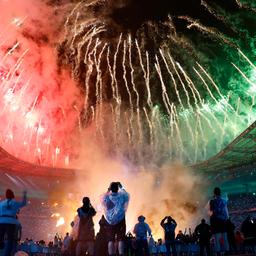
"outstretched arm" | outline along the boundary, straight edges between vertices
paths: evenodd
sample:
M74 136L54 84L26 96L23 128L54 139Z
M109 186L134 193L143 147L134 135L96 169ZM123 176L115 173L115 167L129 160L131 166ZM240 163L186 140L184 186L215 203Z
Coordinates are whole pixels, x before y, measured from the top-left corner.
M21 202L17 202L19 207L24 207L27 203L27 191L23 191L23 198Z

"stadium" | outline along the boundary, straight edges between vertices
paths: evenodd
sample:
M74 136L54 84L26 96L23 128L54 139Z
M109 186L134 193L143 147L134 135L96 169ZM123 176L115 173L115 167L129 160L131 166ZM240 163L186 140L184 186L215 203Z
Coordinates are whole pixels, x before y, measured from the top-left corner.
M252 0L231 0L226 3L216 0L171 1L161 0L158 5L154 1L134 0L42 0L38 1L0 0L0 183L0 201L5 202L5 189L11 189L19 201L25 189L28 193L28 203L16 217L22 224L21 242L36 241L52 242L75 230L77 214L83 197L89 197L98 214L94 219L96 233L100 232L98 223L105 210L102 197L110 188L113 181L118 181L130 195L130 201L126 216L126 231L132 232L138 216L144 215L152 230L151 249L156 245L161 248L165 230L159 223L164 216L171 215L177 222L176 235L181 230L182 244L177 238L175 242L179 255L192 255L192 249L199 253L199 241L189 229L194 230L202 218L210 221L208 212L215 188L220 186L232 222L236 227L233 232L241 231L244 245L231 246L229 253L255 253L255 233L245 235L242 226L248 216L253 225L256 215L256 106L255 102L256 90L255 38L254 34L256 5ZM64 254L56 240L57 250L50 253ZM214 243L216 239L211 242L212 250L219 255ZM162 255L167 255L167 251L157 252ZM137 248L131 248L130 255Z

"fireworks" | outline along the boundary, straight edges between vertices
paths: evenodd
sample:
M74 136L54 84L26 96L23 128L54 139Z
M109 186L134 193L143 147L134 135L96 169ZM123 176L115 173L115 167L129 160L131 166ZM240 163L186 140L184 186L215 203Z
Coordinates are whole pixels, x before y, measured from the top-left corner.
M243 130L255 120L255 65L251 57L254 50L251 46L244 51L240 32L247 28L247 39L252 45L254 39L250 37L250 28L240 27L233 26L234 15L223 15L229 10L217 2L204 1L200 4L196 3L198 17L195 17L194 8L187 6L182 13L176 4L170 6L163 2L166 8L154 9L153 2L145 9L145 16L130 23L126 20L130 11L134 11L134 16L144 6L142 1L123 1L117 4L112 1L82 1L75 4L56 4L48 5L30 0L18 9L18 2L11 7L7 1L1 3L1 10L6 10L0 30L0 85L1 123L0 140L1 146L14 155L22 159L39 164L55 166L71 166L75 157L79 157L78 143L89 129L93 130L93 136L107 153L143 166L149 164L161 165L170 160L178 159L187 164L192 164L206 159L220 150ZM231 5L238 15L246 15L253 20L254 7L234 1ZM207 24L205 14L211 18ZM208 40L203 43L197 41L203 39ZM27 9L34 11L27 13Z
M168 15L164 18L154 17L149 18L146 14L149 10L145 7L144 17L140 24L128 27L124 26L125 20L117 24L116 13L123 11L124 19L127 12L131 9L141 8L142 1L123 1L121 6L110 5L106 2L97 1L91 2L84 1L78 3L70 13L65 23L66 31L65 38L60 47L60 56L62 63L71 65L73 76L84 90L85 98L84 110L81 115L81 123L85 128L94 122L96 128L95 137L100 138L108 151L119 157L127 158L139 165L150 163L161 165L166 161L178 159L187 164L192 164L206 159L220 150L255 120L254 94L248 95L247 90L249 85L253 84L248 76L234 64L235 68L231 71L232 63L227 61L229 66L224 71L219 67L209 68L208 54L204 52L192 40L188 35L180 32L175 20L185 21L188 34L192 29L197 39L206 37L209 42L205 43L209 50L216 46L216 41L221 45L228 56L234 55L236 59L242 60L247 73L255 70L255 66L239 48L239 39L231 38L234 34L239 35L240 28L228 27L229 19L221 15L217 15L213 5L207 1L198 6L198 19L193 18L193 8L185 5L184 15L178 12L180 16ZM230 5L238 12L251 14L256 10L235 2ZM220 84L220 77L224 79L226 71L231 72L232 77L227 79L227 84ZM239 84L234 79L240 80L244 78L241 89L233 88ZM205 17L206 13L211 19L212 27L207 24ZM145 30L152 32L150 39ZM215 62L224 60L217 56ZM210 75L213 69L217 77ZM240 78L235 73L235 69L240 73Z
M53 48L46 42L52 35L44 34L46 29L50 34L49 24L46 24L41 20L36 19L39 10L46 10L45 7L38 4L34 14L27 18L25 8L33 8L31 2L19 7L18 0L12 7L8 1L0 2L1 6L1 16L3 18L0 29L0 102L1 108L0 115L1 119L0 144L4 148L10 153L24 160L38 164L54 166L63 166L64 163L69 164L69 159L72 154L69 149L71 147L64 142L64 133L68 141L67 134L74 130L76 125L77 116L74 106L79 104L79 90L77 90L74 82L70 80L69 76L63 72L57 74L57 67ZM22 18L13 17L11 13L20 14ZM34 31L36 24L42 27L38 31ZM2 16L3 9L7 13ZM65 87L69 88L64 91ZM68 125L67 118L70 122Z

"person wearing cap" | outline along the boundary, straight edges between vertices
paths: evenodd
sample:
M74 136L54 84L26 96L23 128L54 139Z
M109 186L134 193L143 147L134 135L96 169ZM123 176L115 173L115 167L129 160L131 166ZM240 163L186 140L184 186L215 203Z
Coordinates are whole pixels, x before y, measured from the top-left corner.
M17 220L17 215L19 212L20 208L24 207L27 203L27 193L25 190L23 193L23 200L19 202L15 200L15 196L13 191L7 188L6 193L6 199L1 201L0 202L0 249L4 249L3 256L10 256L13 249L14 241L15 239L16 227L20 225L20 223L18 219ZM6 245L5 242L5 238L6 240Z
M93 206L91 205L90 200L88 197L84 197L82 201L83 203L82 207L78 208L77 211L79 219L78 233L77 238L76 252L76 256L84 255L87 252L88 255L94 255L94 246L95 234L93 218L96 214L96 212Z
M118 243L118 248L119 256L124 255L124 243L126 232L126 227L125 214L128 206L129 200L129 195L122 186L120 182L112 182L109 187L107 193L104 194L101 199L105 217L106 221L106 231L108 242L108 252L110 256L115 255L116 253L115 244L116 239Z
M147 235L150 236L151 236L151 230L149 226L145 221L145 217L141 215L141 216L138 217L138 222L135 226L133 232L135 234L136 238L136 255L139 256L144 256L142 255L148 256L150 255L149 250L148 242L147 239ZM144 254L143 252L144 250Z

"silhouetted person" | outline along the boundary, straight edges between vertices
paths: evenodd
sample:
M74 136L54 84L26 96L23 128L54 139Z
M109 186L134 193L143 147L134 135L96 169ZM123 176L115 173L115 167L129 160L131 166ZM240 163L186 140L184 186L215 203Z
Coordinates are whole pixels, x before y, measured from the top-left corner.
M66 235L63 240L63 244L62 251L63 255L69 256L70 254L69 250L70 248L70 242L72 238L70 237L69 233L66 233Z
M210 240L211 236L210 225L208 225L205 220L206 219L202 219L200 224L195 228L195 233L197 236L199 240L200 252L200 256L203 256L204 254L204 250L206 250L206 255L209 256L210 256Z
M128 232L126 235L125 248L125 255L127 255L131 256L135 255L136 247L136 238L130 233L132 232Z
M180 255L181 253L182 248L184 245L186 240L186 236L185 235L182 231L183 230L179 230L177 236L176 234L175 242L177 254Z
M235 237L235 225L231 222L230 217L227 221L227 234L229 246L230 247L230 251L235 252L237 251Z
M23 199L20 203L14 199L15 197L13 191L7 188L6 193L6 199L0 202L0 249L4 248L3 255L3 256L7 256L11 255L13 248L17 231L17 226L20 226L20 223L17 218L17 214L21 208L25 206L27 202L27 193L25 190L23 193ZM5 245L5 241L6 239L6 243Z
M137 256L141 256L146 255L144 256L149 256L149 248L147 238L147 236L151 236L151 230L148 224L146 223L145 222L145 217L141 215L141 216L138 217L138 222L135 226L133 232L135 234L136 238L136 254Z
M248 238L253 237L254 235L254 225L253 220L251 216L248 216L243 222L241 226L241 232L242 232L245 239Z
M87 252L88 255L93 255L94 253L94 244L95 234L94 227L93 218L96 214L96 212L92 205L91 206L90 200L88 197L84 197L83 200L83 206L79 208L78 208L77 212L79 217L79 224L77 240L76 251L76 256L80 256L85 254Z
M161 222L160 224L163 228L164 230L165 240L166 252L166 256L170 256L170 248L172 248L172 252L173 256L175 256L177 255L175 243L175 230L177 226L177 224L175 220L170 216L166 216Z
M15 254L18 250L18 246L21 240L22 232L22 228L21 224L17 225L16 226L14 240L12 252L12 254ZM19 218L16 215L17 219Z
M71 228L70 241L68 252L70 256L71 254L71 256L76 254L76 245L77 243L74 230L75 225L75 221L72 221L70 224Z
M223 247L224 251L229 251L229 246L227 236L227 224L228 214L227 205L227 201L222 198L221 196L221 192L220 188L216 187L214 190L214 197L210 202L210 209L211 213L210 220L211 231L214 237L214 244L217 255L220 255L221 251L221 238L223 242Z
M100 229L96 236L95 247L95 256L108 256L108 243L106 229L106 221L104 215L102 215L102 217L99 222Z
M108 242L108 252L110 256L115 254L115 242L117 238L119 256L124 254L124 243L126 232L126 227L125 214L128 206L129 200L129 195L122 186L120 182L112 182L109 188L107 193L103 195L102 202L105 212L106 226Z
M244 240L244 245L245 247L249 247L253 248L254 247L256 243L256 238L255 240L256 234L256 226L255 219L251 218L251 216L248 216L243 222L241 226L241 230L243 234L245 239Z

